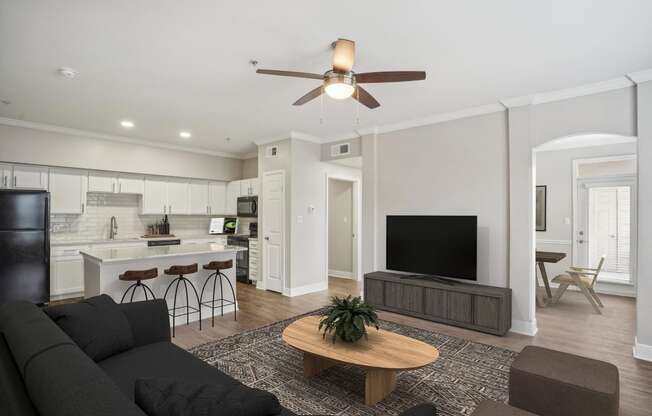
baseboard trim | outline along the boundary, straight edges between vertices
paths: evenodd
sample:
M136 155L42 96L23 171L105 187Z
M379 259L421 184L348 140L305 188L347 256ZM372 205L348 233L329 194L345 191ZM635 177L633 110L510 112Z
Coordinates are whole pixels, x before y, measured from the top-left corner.
M642 344L638 342L637 337L635 339L633 350L633 356L637 359L648 361L652 362L652 345Z
M535 336L538 331L536 320L530 321L517 320L513 319L512 322L512 326L510 332L528 336Z
M286 296L293 297L326 290L328 289L328 282L322 282L314 284L301 286L293 288L288 288Z
M329 276L340 278L344 278L353 279L353 273L349 271L345 271L329 269L328 272Z

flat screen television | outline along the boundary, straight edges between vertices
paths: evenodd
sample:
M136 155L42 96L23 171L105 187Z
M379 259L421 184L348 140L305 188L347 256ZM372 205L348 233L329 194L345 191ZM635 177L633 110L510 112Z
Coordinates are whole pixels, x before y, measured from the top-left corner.
M477 280L477 216L418 216L388 215L386 219L386 269L441 277L472 280Z

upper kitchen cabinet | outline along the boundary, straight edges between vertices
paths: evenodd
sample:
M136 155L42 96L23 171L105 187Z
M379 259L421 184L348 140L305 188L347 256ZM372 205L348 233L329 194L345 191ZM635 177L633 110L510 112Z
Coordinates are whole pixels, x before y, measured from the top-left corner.
M226 213L227 186L227 182L209 182L209 215L218 215Z
M142 201L142 214L166 214L168 205L167 194L167 180L163 178L147 178L144 179L144 189Z
M117 177L115 173L99 172L89 172L88 181L88 192L114 193L117 189Z
M250 193L246 194L252 196L257 196L259 193L259 179L257 178L252 178L245 181L248 181L248 192Z
M241 181L232 181L227 184L226 189L226 199L225 210L224 214L229 215L237 215L237 199L241 194Z
M121 193L130 194L138 194L142 195L144 192L145 182L143 176L135 175L123 174L118 175L118 188L117 192Z
M205 215L209 214L209 185L208 181L198 181L194 180L190 182L189 189L190 200L189 209L189 214L200 215Z
M188 179L170 179L168 182L168 189L167 193L168 197L168 214L188 214L190 210L189 195L190 184Z
M49 183L51 198L51 214L84 214L86 206L86 195L88 182L86 172L64 169L56 169L52 168L49 173Z
M10 165L4 164L0 164L0 189L6 188L10 188L11 187L12 175L12 166Z
M13 187L17 189L39 189L48 190L48 168L39 166L18 165L14 165L13 170Z

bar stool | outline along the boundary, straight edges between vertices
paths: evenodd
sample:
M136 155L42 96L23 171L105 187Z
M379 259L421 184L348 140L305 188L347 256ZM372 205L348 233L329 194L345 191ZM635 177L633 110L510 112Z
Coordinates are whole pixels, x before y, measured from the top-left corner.
M158 277L158 268L151 268L153 269L141 270L128 270L119 275L119 280L124 281L131 282L135 281L136 282L129 286L123 295L120 303L122 303L131 290L131 294L129 302L132 302L137 289L140 287L143 291L146 300L148 300L148 291L151 295L152 299L157 299L150 287L142 283L142 280L149 280Z
M189 317L191 313L199 313L199 328L201 331L201 310L200 299L195 287L191 281L187 279L184 275L195 273L198 271L198 265L196 263L188 265L174 265L163 271L167 275L174 275L178 276L169 284L165 292L164 299L167 299L168 291L175 285L173 307L168 312L173 319L172 334L173 338L175 335L175 326L176 317L185 315L187 319L187 326L189 323ZM186 305L184 306L177 307L177 296L179 287L182 282L184 284L186 301ZM189 291L188 286L190 286L194 292L197 302L198 307L189 306ZM177 313L177 309L185 309L185 313Z
M225 261L211 261L210 263L203 265L203 269L208 270L213 270L214 272L209 275L204 284L200 295L201 305L211 308L212 318L212 325L214 328L214 309L221 308L221 316L223 316L223 310L224 306L234 305L234 320L237 320L236 309L237 311L237 301L234 289L232 284L226 275L221 271L223 270L233 268L233 260L229 260ZM232 301L223 298L223 288L222 277L226 280L230 287L232 294ZM212 297L209 301L203 302L203 295L207 285L212 279L213 281ZM220 289L220 297L216 300L215 295L216 285L219 277ZM215 306L215 302L220 302L220 306Z

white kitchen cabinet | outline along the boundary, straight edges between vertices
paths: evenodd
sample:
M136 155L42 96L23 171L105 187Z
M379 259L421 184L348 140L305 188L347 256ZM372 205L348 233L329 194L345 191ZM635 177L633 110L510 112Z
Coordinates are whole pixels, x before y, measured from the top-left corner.
M89 246L65 246L61 247L52 247L50 266L50 292L51 300L55 300L74 297L82 296L84 288L83 279L83 260L79 253L80 250L87 250Z
M62 169L51 169L49 175L49 185L51 197L51 214L83 214L86 208L87 174L81 171Z
M13 179L12 183L14 188L19 189L39 189L48 190L48 168L39 166L14 165L13 170Z
M226 191L226 201L225 210L224 214L229 215L237 215L237 199L241 194L241 185L240 181L232 181L227 184Z
M117 192L127 194L138 194L143 195L144 191L145 182L143 177L138 175L120 174L118 177L118 185Z
M99 172L90 172L88 178L88 192L112 193L116 192L117 182L117 176L115 173Z
M208 181L191 181L189 187L190 203L189 210L189 214L200 215L205 215L209 214L209 185Z
M0 189L3 189L10 188L12 184L12 166L7 164L0 164Z
M227 182L209 182L209 215L220 215L226 213L226 206Z
M253 196L258 195L259 186L258 185L258 178L252 178L250 179L246 179L238 181L240 184L240 196Z
M144 183L144 191L142 201L142 214L166 214L168 209L168 201L167 197L168 185L167 180L163 178L145 178Z
M190 185L188 180L182 179L170 179L167 184L168 188L167 191L168 201L168 214L188 214L190 210L189 197L189 191Z

